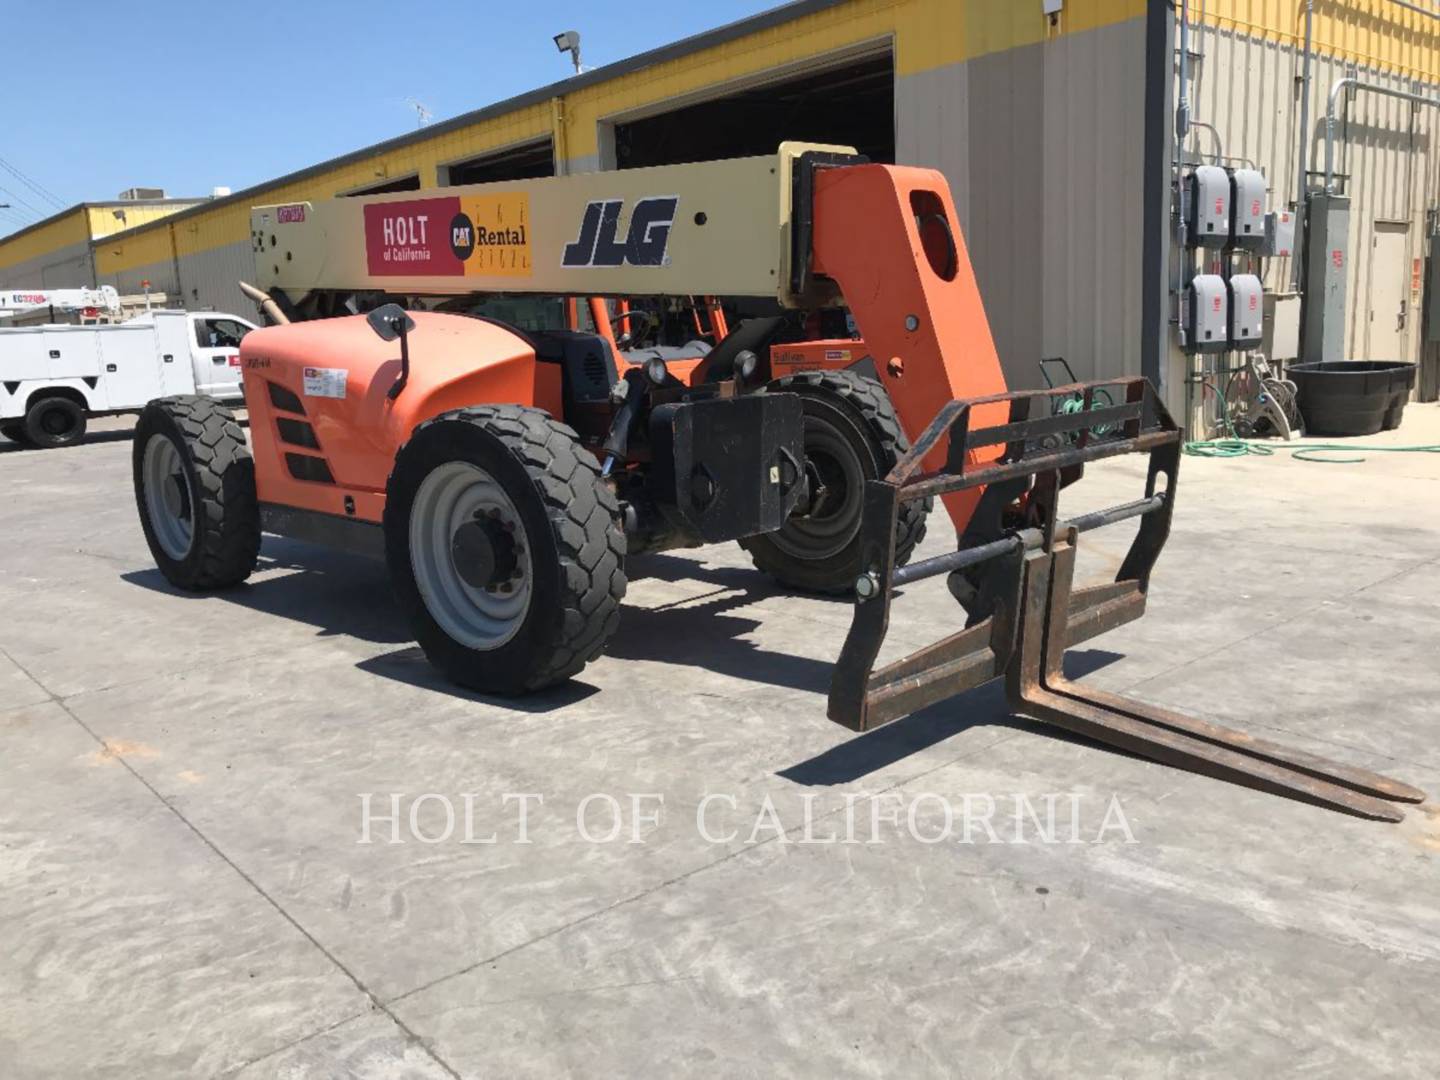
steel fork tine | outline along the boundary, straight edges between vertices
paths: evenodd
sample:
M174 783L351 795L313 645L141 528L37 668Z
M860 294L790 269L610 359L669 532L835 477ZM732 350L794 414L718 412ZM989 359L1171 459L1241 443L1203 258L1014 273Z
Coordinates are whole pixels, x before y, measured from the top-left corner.
M1234 730L1101 691L1088 689L1065 678L1061 668L1075 554L1073 534L1049 553L1036 552L1027 558L1021 649L1010 681L1012 700L1018 710L1071 731L1167 764L1176 764L1199 773L1370 818L1391 821L1403 820L1403 811L1380 800L1423 801L1424 793L1392 779L1250 736Z

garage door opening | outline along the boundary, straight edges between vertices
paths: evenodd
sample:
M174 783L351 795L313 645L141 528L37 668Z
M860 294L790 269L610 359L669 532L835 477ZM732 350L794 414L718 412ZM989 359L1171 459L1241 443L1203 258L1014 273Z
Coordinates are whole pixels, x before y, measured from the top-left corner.
M442 167L440 181L443 186L450 186L549 177L555 175L552 141L547 138L494 153L482 155Z
M343 197L354 197L419 190L421 185L418 173L414 173L406 176L349 191L339 193Z
M852 145L876 162L895 162L894 85L893 55L887 52L756 86L669 112L614 125L616 168L632 168L775 153L780 141L794 140Z

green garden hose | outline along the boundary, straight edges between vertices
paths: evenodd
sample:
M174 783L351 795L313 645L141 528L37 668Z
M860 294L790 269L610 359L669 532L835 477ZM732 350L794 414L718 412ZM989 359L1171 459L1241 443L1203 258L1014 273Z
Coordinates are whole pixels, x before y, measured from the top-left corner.
M1056 409L1057 414L1072 415L1084 411L1084 399L1080 394L1062 399ZM1091 410L1109 407L1114 404L1113 397L1101 387L1093 392ZM1114 430L1114 425L1102 423L1091 429L1092 434L1097 437L1108 435Z
M1182 447L1184 453L1192 456L1214 458L1236 458L1248 456L1270 457L1278 451L1289 452L1295 460L1326 464L1352 464L1364 462L1367 458L1354 456L1341 458L1312 456L1318 454L1353 453L1440 453L1440 445L1387 446L1362 444L1261 441L1243 439L1237 436L1229 415L1228 403L1207 380L1200 383L1214 393L1221 410L1220 437L1214 439L1187 441Z

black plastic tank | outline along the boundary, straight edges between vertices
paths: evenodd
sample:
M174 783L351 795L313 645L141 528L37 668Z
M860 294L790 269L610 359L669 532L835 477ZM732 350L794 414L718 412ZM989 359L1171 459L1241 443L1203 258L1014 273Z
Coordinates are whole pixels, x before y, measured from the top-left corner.
M1285 376L1296 384L1298 405L1307 435L1340 436L1362 436L1398 427L1416 377L1416 366L1410 362L1349 360L1294 364L1287 367Z

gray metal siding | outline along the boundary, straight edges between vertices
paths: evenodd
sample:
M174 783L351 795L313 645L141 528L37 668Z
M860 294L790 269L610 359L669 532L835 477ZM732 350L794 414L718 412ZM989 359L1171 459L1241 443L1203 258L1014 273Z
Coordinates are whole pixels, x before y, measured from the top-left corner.
M1007 380L1017 388L1039 385L1038 360L1046 356L1065 356L1081 379L1141 373L1140 321L1143 280L1145 20L1141 18L901 78L896 89L898 161L939 168L949 179Z
M0 288L50 288L81 288L95 286L90 244L82 241L18 263L0 270Z
M252 319L256 313L255 305L239 291L238 281L253 281L255 274L254 254L248 239L181 259L181 284L185 294L185 305L192 310L205 309L220 310Z
M1376 219L1410 222L1407 261L1423 257L1424 207L1440 196L1440 110L1416 108L1403 101L1362 93L1337 111L1336 172L1341 175L1338 191L1351 197L1350 259L1348 267L1346 345L1349 356L1368 357L1368 299L1371 283L1370 249ZM1266 175L1271 210L1292 205L1299 154L1299 79L1303 67L1301 50L1290 44L1255 39L1233 30L1195 25L1191 31L1191 49L1200 52L1191 81L1194 118L1214 125L1221 135L1226 162L1254 164ZM1317 53L1313 56L1310 100L1311 136L1307 158L1313 188L1323 185L1325 110L1332 85L1350 73L1365 81L1407 91L1417 88L1413 80L1363 67L1353 70L1343 61ZM1263 276L1268 290L1289 289L1290 259L1269 259ZM1406 359L1419 359L1419 319L1410 319ZM1200 131L1192 144L1208 161L1213 149L1207 132ZM1440 87L1420 84L1419 93L1440 96Z

